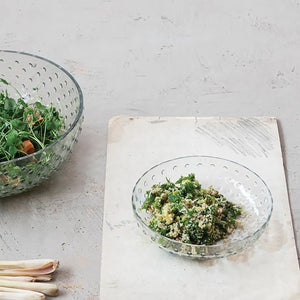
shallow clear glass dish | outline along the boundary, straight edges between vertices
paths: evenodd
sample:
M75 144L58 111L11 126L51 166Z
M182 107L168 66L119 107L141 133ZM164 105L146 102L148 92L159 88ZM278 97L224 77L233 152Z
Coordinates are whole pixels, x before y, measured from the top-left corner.
M68 72L58 65L44 58L29 54L20 52L0 50L0 76L13 85L29 103L37 100L46 105L53 104L64 118L65 122L65 126L61 138L49 146L31 155L6 162L0 162L0 197L5 197L16 194L30 189L39 184L57 170L70 154L80 132L83 119L83 98L81 90L78 84L72 76ZM16 91L8 86L1 84L0 88L8 91L10 96L16 99L18 98Z
M216 157L204 156L186 156L166 161L155 166L143 174L134 187L132 197L132 203L134 214L137 220L138 225L147 236L160 247L172 253L193 258L206 259L210 259L219 258L235 254L245 249L253 244L262 234L271 216L273 207L273 200L269 189L265 182L254 172L242 165L236 162ZM228 236L227 241L222 240L213 245L195 245L183 243L163 236L149 228L147 225L152 216L151 213L140 209L145 199L146 193L154 184L166 182L166 177L174 182L182 176L188 175L193 172L203 189L211 185L227 198L230 201L241 205L246 214L240 218L244 227L240 230L235 230L232 234Z

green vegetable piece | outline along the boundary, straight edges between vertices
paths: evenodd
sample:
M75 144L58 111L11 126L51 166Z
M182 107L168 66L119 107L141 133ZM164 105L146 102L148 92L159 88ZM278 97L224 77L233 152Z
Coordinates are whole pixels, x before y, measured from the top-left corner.
M9 146L9 150L8 148L9 153L13 156L18 152L18 149L13 145Z
M0 82L5 83L3 84L9 85L9 84L5 79L1 78L0 77Z
M13 128L18 129L22 131L25 131L27 129L28 125L27 123L22 121L19 119L14 119L10 122Z
M150 196L146 198L141 208L141 209L145 209L148 210L149 208L155 200L155 196L152 194L150 194Z
M17 106L16 101L12 98L6 98L4 102L4 109L7 111L13 111L16 107Z
M18 132L14 129L12 129L7 135L6 140L7 138L7 145L11 146L14 145L19 144L20 142L18 135Z
M172 203L178 203L179 200L180 202L180 197L178 193L179 192L174 192L168 196L169 201Z
M13 166L15 167L10 168L9 172L9 176L14 177L12 178L19 176L20 174L21 168L18 166Z

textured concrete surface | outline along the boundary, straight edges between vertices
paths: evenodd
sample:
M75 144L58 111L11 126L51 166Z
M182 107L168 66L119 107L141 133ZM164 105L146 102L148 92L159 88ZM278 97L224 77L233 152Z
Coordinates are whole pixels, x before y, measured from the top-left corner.
M0 201L0 253L2 258L56 257L62 261L62 267L56 278L62 290L60 299L98 299L100 268L100 256L103 194L107 128L107 121L115 114L189 116L255 116L270 115L279 119L295 231L299 242L300 238L300 147L299 122L300 104L300 18L300 0L256 0L200 1L196 0L178 1L174 0L84 1L5 0L1 2L0 39L2 49L19 50L43 56L63 66L75 76L83 90L85 98L85 120L83 132L71 158L59 173L38 188L20 196Z

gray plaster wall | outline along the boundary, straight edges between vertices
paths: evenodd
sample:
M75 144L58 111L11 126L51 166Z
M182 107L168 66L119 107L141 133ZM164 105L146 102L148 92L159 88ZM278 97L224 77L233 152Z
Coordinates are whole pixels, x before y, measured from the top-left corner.
M60 299L71 299L90 300L99 299L100 258L107 129L107 121L116 114L182 116L273 116L279 119L283 151L296 236L300 239L300 192L299 188L300 144L299 126L300 98L300 0L249 0L245 1L233 0L224 1L206 0L171 0L87 1L1 0L0 37L1 49L25 51L45 57L61 65L73 74L83 90L85 105L85 120L82 134L71 158L58 173L34 190L15 197L0 200L0 258L5 259L52 257L61 260L61 268L56 277L61 290Z

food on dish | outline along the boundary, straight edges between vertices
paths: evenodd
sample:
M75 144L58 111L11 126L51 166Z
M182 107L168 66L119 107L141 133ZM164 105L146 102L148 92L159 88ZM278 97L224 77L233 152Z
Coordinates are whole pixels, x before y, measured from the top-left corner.
M0 162L7 161L24 156L32 154L48 146L61 137L61 133L64 123L64 119L59 113L53 105L46 106L37 101L26 102L20 93L15 89L19 96L18 99L14 99L8 94L7 90L0 90ZM0 82L8 86L12 85L5 80L0 78Z
M61 137L62 130L64 127L64 119L59 113L53 105L47 106L38 101L32 100L28 102L24 99L17 89L5 80L0 78L1 83L14 89L18 95L17 99L12 98L6 90L0 90L0 163L9 161L36 153L36 152L45 148L53 143ZM2 167L0 174L0 185L3 186L9 185L13 187L18 186L22 178L22 167L12 164L8 164ZM33 157L30 162L23 167L29 174L35 171L37 160L42 165L47 165L51 161L50 154L45 154L38 158Z
M151 213L152 217L148 224L150 228L164 236L184 243L202 245L210 245L214 244L220 240L225 239L229 235L238 227L243 227L239 217L242 213L242 207L229 201L221 194L210 185L207 189L203 189L193 173L185 177L181 176L175 183L166 178L166 183L153 185L151 189L146 192L146 198L141 208Z

